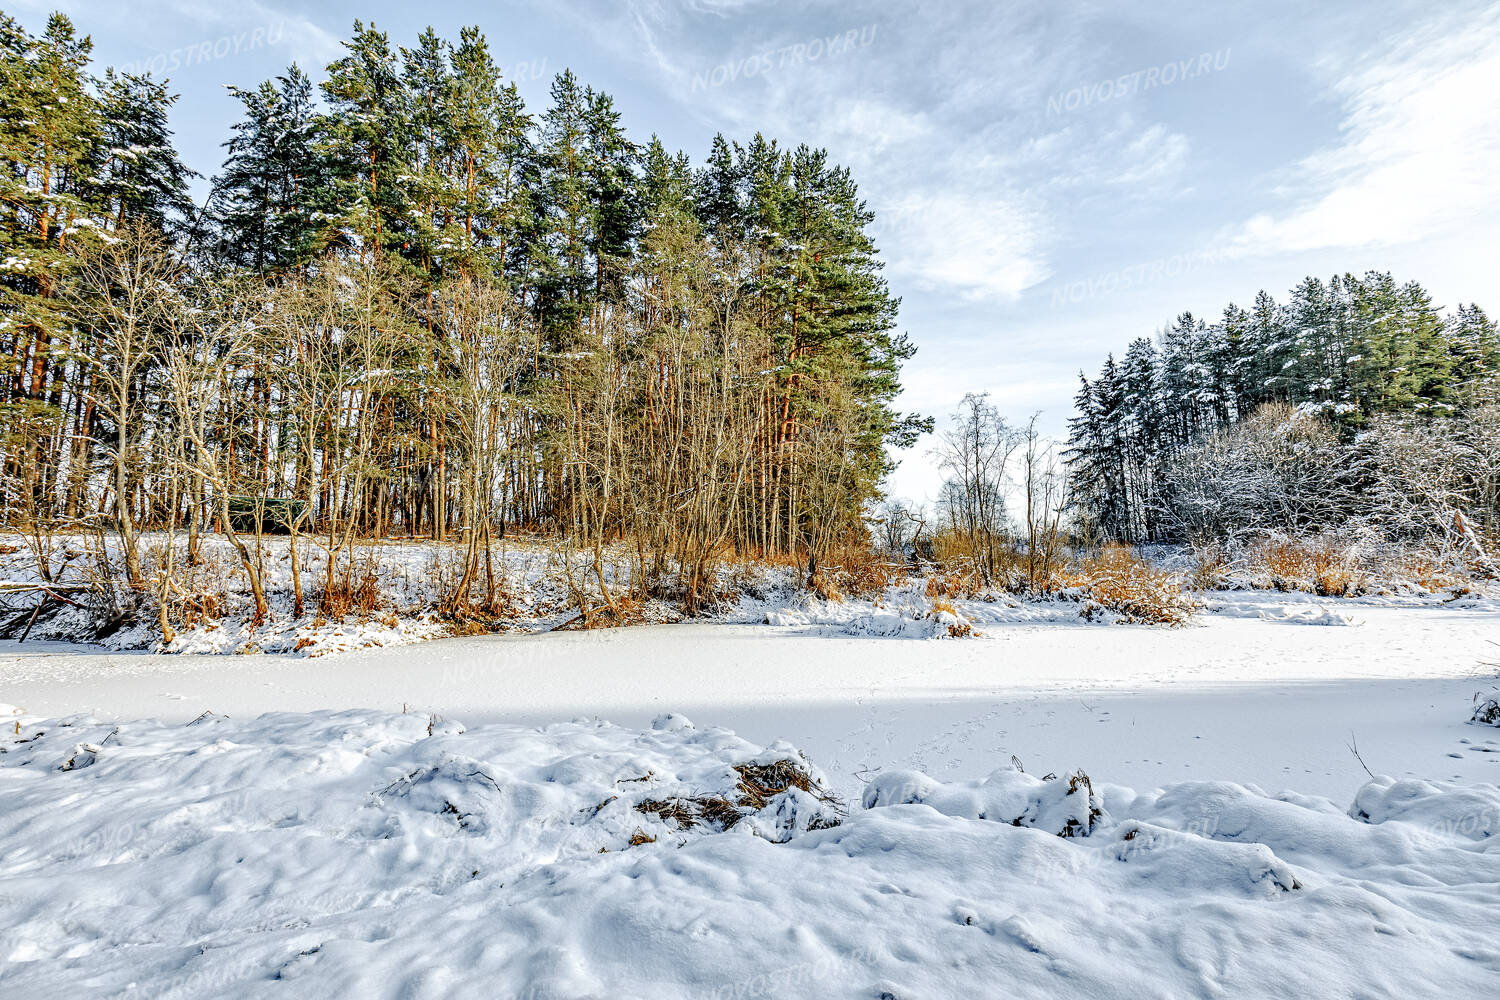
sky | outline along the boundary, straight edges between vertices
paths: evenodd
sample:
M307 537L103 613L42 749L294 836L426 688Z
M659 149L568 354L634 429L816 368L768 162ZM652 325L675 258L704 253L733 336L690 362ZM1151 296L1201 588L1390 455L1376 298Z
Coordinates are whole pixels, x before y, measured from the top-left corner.
M96 62L167 76L181 96L173 121L185 161L206 176L215 172L238 108L224 85L251 86L298 61L318 81L357 17L409 45L428 24L447 38L476 23L534 111L545 107L550 78L565 67L614 97L631 137L642 143L654 134L700 163L716 131L743 142L759 131L786 144L811 143L850 167L870 208L891 291L902 298L900 324L919 348L905 369L900 409L946 418L966 392L981 392L1016 422L1036 412L1045 433L1063 435L1080 374L1186 311L1211 317L1265 288L1280 298L1302 277L1379 269L1422 282L1443 307L1471 301L1500 314L1500 2L1379 0L1312 5L1301 3L912 2L721 0L594 0L421 4L385 0L290 5L260 0L87 0L44 4L11 0L8 10L36 32L55 8L94 38ZM928 439L905 453L888 486L894 495L930 502L942 481Z

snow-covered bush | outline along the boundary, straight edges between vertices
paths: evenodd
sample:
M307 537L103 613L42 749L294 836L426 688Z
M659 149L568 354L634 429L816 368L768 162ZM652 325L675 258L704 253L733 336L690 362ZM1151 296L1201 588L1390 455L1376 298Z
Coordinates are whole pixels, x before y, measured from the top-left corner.
M1247 547L1246 556L1251 572L1262 577L1271 589L1313 592L1322 596L1347 597L1363 590L1367 579L1358 543L1330 536L1294 537L1281 534L1273 534L1256 541Z
M1316 532L1340 523L1351 498L1344 477L1344 451L1333 428L1315 417L1285 405L1267 405L1247 419L1175 454L1165 464L1153 506L1167 532L1180 538L1227 539L1258 531Z
M1249 417L1167 457L1149 510L1167 536L1244 544L1271 538L1274 544L1259 557L1269 575L1286 581L1284 587L1337 595L1360 586L1359 573L1349 564L1378 552L1385 562L1413 552L1422 554L1421 574L1444 582L1497 575L1493 537L1500 528L1500 407L1490 403L1453 416L1377 414L1352 435L1309 409L1270 403Z
M1037 828L1064 838L1087 836L1105 821L1102 799L1096 794L1090 777L1080 770L1059 779L1055 774L1036 779L1014 766L1000 769L978 782L942 783L920 772L900 770L881 773L866 786L861 802L866 809L905 804L922 804L949 816Z
M1084 611L1086 617L1101 609L1120 615L1119 620L1128 623L1143 623L1176 626L1187 622L1198 608L1195 600L1183 591L1182 581L1176 573L1152 564L1124 546L1111 544L1062 571L1057 578L1059 588L1079 591L1088 599Z

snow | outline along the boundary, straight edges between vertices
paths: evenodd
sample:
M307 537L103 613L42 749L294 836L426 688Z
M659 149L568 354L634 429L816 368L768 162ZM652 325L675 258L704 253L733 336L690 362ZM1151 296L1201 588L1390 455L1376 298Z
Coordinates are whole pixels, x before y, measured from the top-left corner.
M1487 996L1499 974L1500 732L1468 719L1495 691L1495 600L1402 594L1339 600L1265 591L1213 592L1201 616L1179 630L1082 621L1078 602L958 601L938 612L914 586L868 601L789 600L771 581L717 621L596 631L498 635L359 649L315 660L265 654L148 656L54 642L0 643L1 701L0 768L0 985L16 995L116 996L919 997L962 996ZM772 784L750 795L760 774L804 775Z
M1358 625L1359 621L1352 616L1338 612L1325 605L1312 609L1294 609L1290 608L1259 612L1259 617L1269 620L1296 624L1330 626L1349 626Z
M1034 778L1007 767L977 784L948 785L914 773L881 775L848 816L796 789L729 826L682 825L638 807L676 796L735 795L735 765L802 759L786 744L764 748L672 715L643 730L589 720L533 728L499 724L471 727L427 715L361 711L272 714L248 721L209 715L189 724L14 717L20 731L0 743L6 809L0 817L0 981L18 996L421 996L631 997L816 995L843 997L992 995L1484 996L1500 973L1497 815L1500 789L1378 779L1357 790L1354 806L1224 782L1186 782L1147 792Z
M178 532L178 582L183 591L211 598L218 611L188 623L183 606L173 607L175 638L165 645L152 608L132 622L96 641L110 649L195 654L269 653L313 657L365 648L411 644L451 634L451 626L435 613L441 591L440 574L451 567L462 548L456 543L437 544L426 540L393 540L361 544L344 559L378 581L379 606L366 614L351 614L341 621L330 621L318 612L316 598L309 596L302 616L295 615L290 552L287 538L274 536L263 538L262 572L270 614L260 625L251 625L252 600L231 544L216 535L202 539L199 565L186 567L186 537ZM553 553L547 547L522 540L496 551L497 584L511 593L515 607L514 628L528 631L548 628L566 619L566 590ZM0 537L0 589L34 588L42 581L25 540L13 535ZM54 606L33 627L31 638L60 640L92 638L92 622L84 608ZM300 570L306 594L316 595L324 579L327 558L314 536L304 536L299 547ZM56 549L80 554L88 547L82 538L57 537ZM151 553L165 545L164 532L143 533L141 551ZM118 542L110 539L111 558L119 564ZM68 569L75 573L81 560L74 559Z

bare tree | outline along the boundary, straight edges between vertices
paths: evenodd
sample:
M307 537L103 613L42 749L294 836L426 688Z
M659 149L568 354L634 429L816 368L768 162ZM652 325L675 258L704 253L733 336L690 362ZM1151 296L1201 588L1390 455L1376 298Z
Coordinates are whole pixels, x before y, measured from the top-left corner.
M109 463L117 534L128 581L134 587L143 583L139 557L139 533L131 503L145 430L145 384L161 345L162 331L170 312L178 306L178 292L173 286L181 272L170 245L162 235L141 223L131 222L121 227L110 239L93 242L80 254L76 284L72 287L69 304L86 334L86 345L78 360L87 374L85 393L89 402L111 426L110 437L98 442Z
M1040 413L1034 413L1021 433L1020 484L1023 497L1026 538L1025 566L1028 585L1032 590L1044 590L1065 559L1063 519L1068 503L1068 477L1059 458L1056 442L1041 434L1038 428Z
M1010 426L984 394L966 394L947 428L939 437L936 456L949 477L940 500L953 530L963 537L976 568L986 583L994 582L1006 536L1005 496L1008 468L1025 435Z

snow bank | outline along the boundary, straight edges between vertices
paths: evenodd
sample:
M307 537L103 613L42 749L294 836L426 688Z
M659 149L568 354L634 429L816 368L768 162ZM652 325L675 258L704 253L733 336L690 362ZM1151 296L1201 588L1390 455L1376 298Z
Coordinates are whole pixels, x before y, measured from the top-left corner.
M841 601L826 601L809 594L778 594L774 599L744 599L720 621L763 624L828 634L883 638L940 639L981 635L985 627L1009 624L1080 623L1111 624L1120 618L1112 612L1098 610L1088 618L1081 615L1081 602L1086 596L1079 592L1060 599L1021 601L1005 593L988 594L986 599L953 598L936 604L926 594L921 580L890 587L879 600L849 598Z
M1080 770L1060 780L1053 774L1040 779L1028 776L1015 767L995 771L987 780L969 784L944 784L916 771L897 771L880 774L867 786L861 804L867 809L896 804L924 804L946 815L979 820L988 820L1041 829L1062 837L1088 836L1104 819L1102 804L1088 776Z
M1350 626L1360 624L1357 620L1351 616L1338 612L1324 606L1313 609L1298 609L1286 608L1273 611L1261 611L1258 616L1263 619L1294 624L1326 626Z
M1487 995L1498 978L1500 853L1492 822L1472 818L1500 804L1497 789L1379 779L1362 789L1348 812L1325 799L1267 795L1249 786L1201 781L1148 792L1000 771L981 782L944 784L913 772L879 774L851 816L821 794L822 776L789 745L762 746L667 715L645 732L587 720L541 728L463 725L427 716L346 712L230 719L209 714L186 726L7 716L0 752L0 984L17 996L645 997L1075 995L1146 996ZM1056 835L1091 816L1083 836Z
M1349 810L1350 816L1363 822L1375 824L1400 821L1422 826L1441 833L1485 842L1500 833L1500 789L1493 785L1458 786L1411 779L1398 781L1388 777L1378 777L1361 788Z
M169 608L175 637L163 644L154 590L138 595L141 605L117 628L99 635L97 619L84 607L50 603L30 628L29 639L86 642L110 649L195 654L273 653L307 657L374 647L402 645L453 635L452 625L438 616L445 572L450 576L461 547L457 542L436 543L426 540L362 540L344 558L356 581L367 575L374 581L375 605L332 621L318 609L326 568L326 555L305 537L298 558L305 599L302 615L296 614L290 546L286 537L263 538L261 566L269 614L259 625L252 625L253 604L243 573L228 542L216 535L202 538L199 564L186 567L185 540L179 536L174 543L178 548L178 591ZM496 583L510 612L505 626L524 631L545 630L568 618L570 598L553 553L544 546L519 541L494 552ZM33 556L15 535L0 535L0 579L20 588L41 582ZM36 604L35 596L22 592L0 603L0 630L19 636ZM150 531L140 538L148 575L153 574L167 536ZM58 537L58 545L81 552L87 548L81 538ZM85 582L77 570L82 561L70 565L68 582ZM111 538L106 545L118 564L118 543Z
M764 619L765 624L782 627L819 627L843 634L872 637L926 639L956 637L967 626L972 629L968 619L954 612L908 607L883 608L866 602L825 602L810 598L799 607L768 611Z

